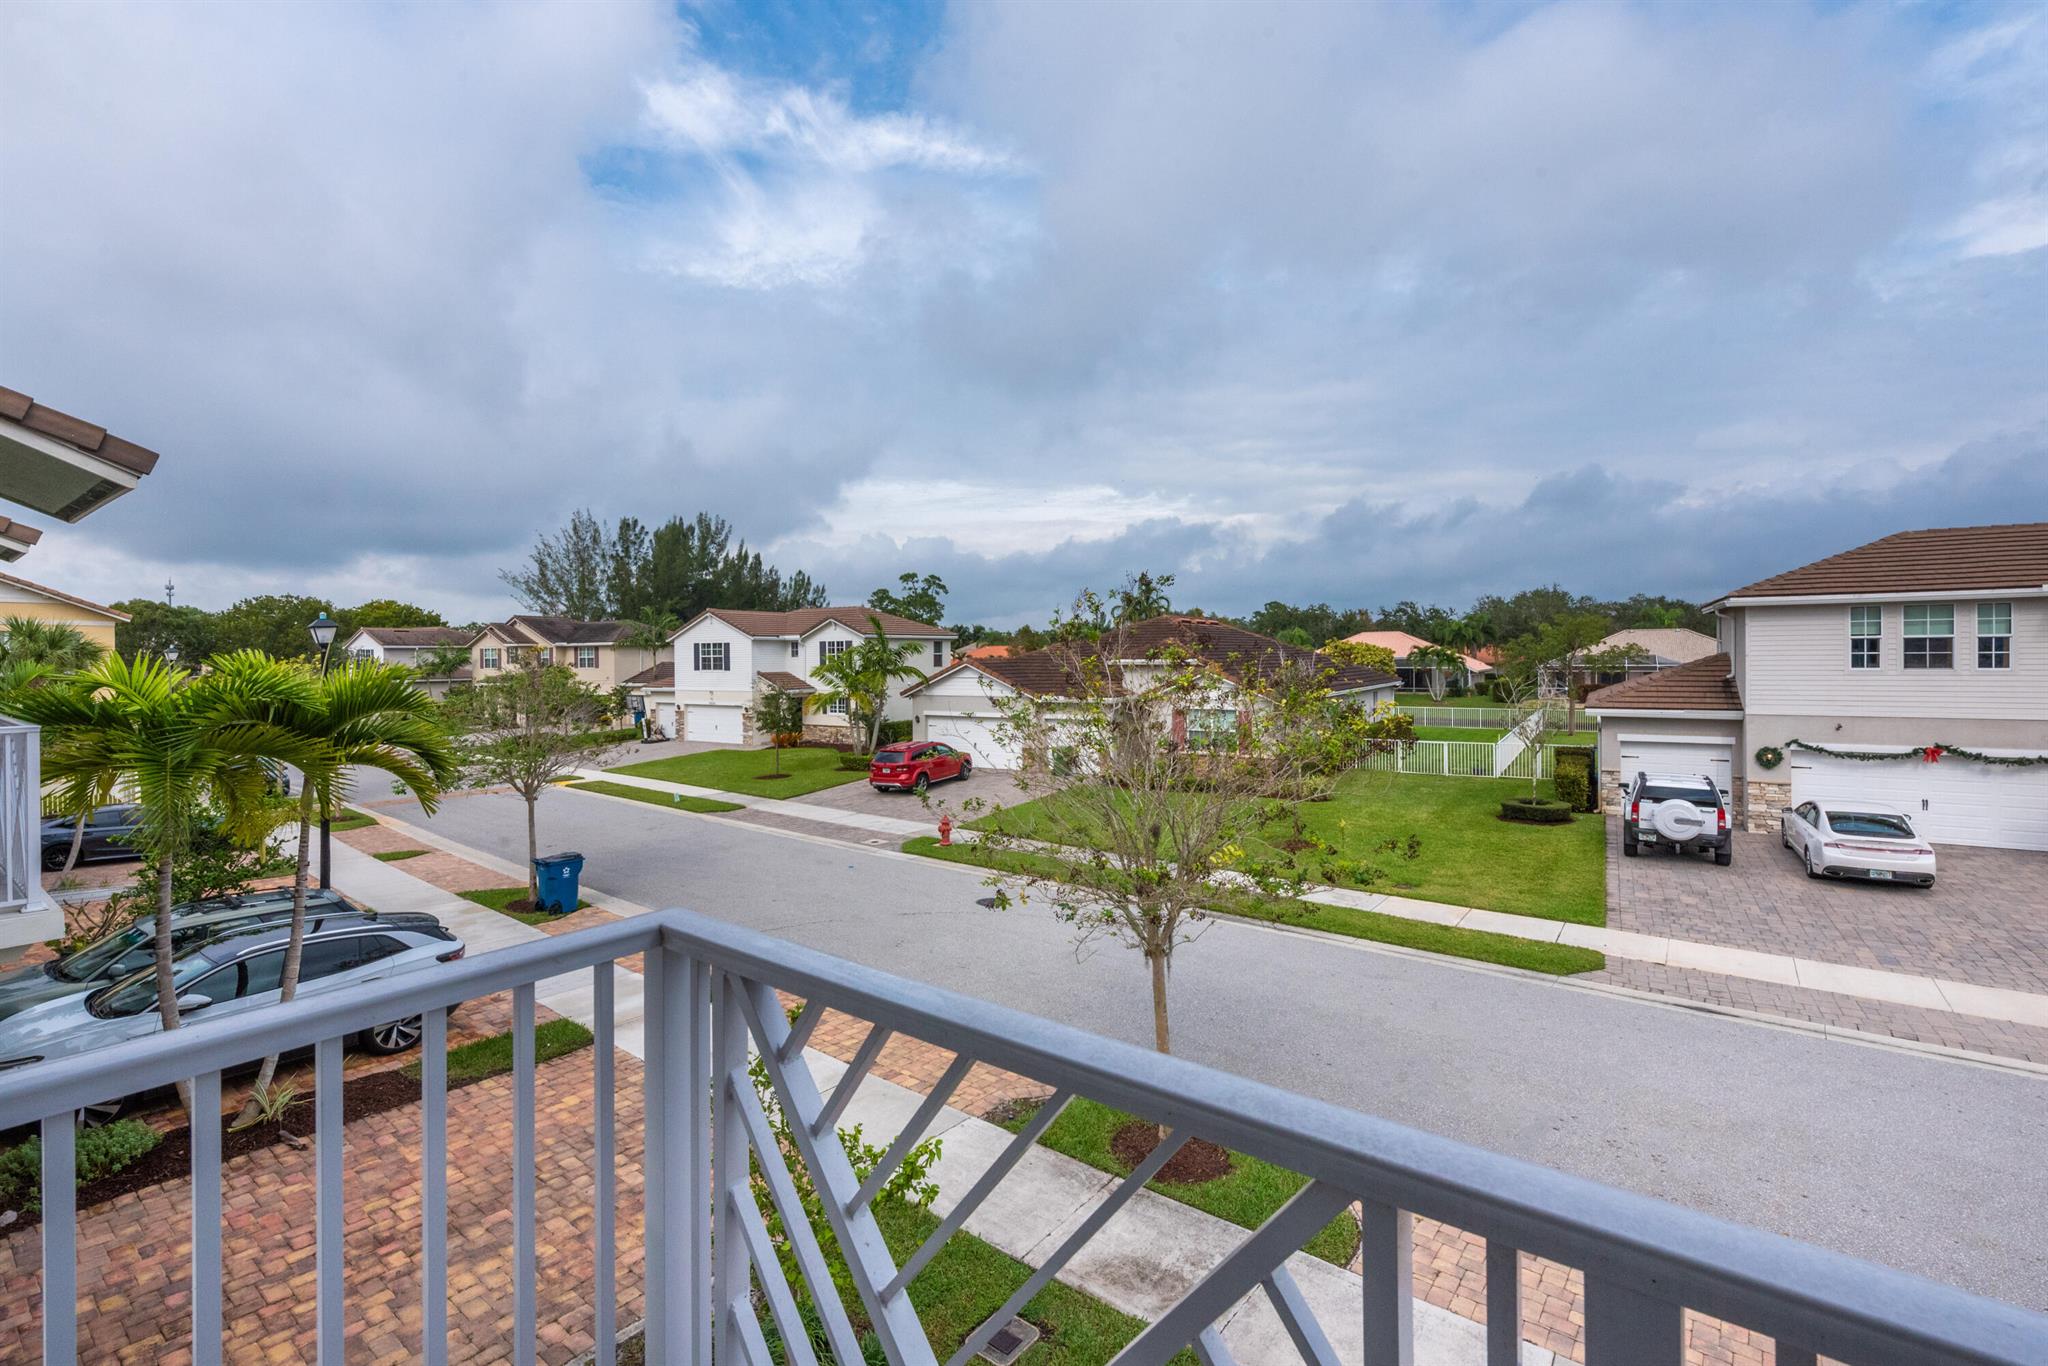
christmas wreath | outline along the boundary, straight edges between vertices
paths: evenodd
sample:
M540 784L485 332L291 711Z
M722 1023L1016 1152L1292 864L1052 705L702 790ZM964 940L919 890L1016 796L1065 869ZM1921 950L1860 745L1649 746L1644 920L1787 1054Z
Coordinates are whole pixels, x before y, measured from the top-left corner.
M1894 762L1914 759L1935 764L1945 757L1953 756L1995 766L2026 767L2048 765L2048 754L1994 756L1955 745L1937 742L1898 751L1858 751L1834 749L1794 739L1786 741L1786 748L1863 762ZM1768 747L1756 754L1757 761L1768 769L1776 763L1764 757L1767 752L1782 758L1782 753Z
M1756 751L1754 757L1759 766L1767 770L1775 769L1782 763L1785 757L1783 750L1774 746L1765 746Z

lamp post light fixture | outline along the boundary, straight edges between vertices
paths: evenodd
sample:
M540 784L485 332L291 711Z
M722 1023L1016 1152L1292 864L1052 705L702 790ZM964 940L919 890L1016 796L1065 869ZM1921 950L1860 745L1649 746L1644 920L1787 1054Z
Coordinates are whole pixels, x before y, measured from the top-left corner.
M338 634L339 626L322 610L318 617L308 627L308 633L321 658L320 670L324 678L331 666L332 646ZM331 890L331 833L330 820L323 800L323 812L320 824L320 889Z

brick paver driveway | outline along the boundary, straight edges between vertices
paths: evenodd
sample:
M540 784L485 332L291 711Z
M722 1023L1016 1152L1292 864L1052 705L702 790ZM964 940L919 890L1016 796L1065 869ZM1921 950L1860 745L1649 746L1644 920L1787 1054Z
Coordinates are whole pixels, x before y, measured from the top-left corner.
M1613 928L1886 970L2048 994L2048 854L1939 845L1939 875L1932 889L1809 879L1797 858L1781 846L1778 835L1737 834L1732 867L1719 867L1707 858L1648 853L1630 860L1619 853L1619 819L1608 820L1608 924Z

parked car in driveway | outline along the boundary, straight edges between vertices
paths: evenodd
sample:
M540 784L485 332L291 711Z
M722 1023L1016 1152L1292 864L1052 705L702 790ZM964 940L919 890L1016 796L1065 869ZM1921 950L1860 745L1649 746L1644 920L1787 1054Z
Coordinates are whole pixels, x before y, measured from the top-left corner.
M140 854L134 843L141 821L141 808L136 804L120 803L97 807L88 819L80 843L78 862L138 859ZM77 826L76 817L44 817L41 823L41 862L44 869L53 871L65 867Z
M1667 847L1676 852L1712 852L1716 863L1725 867L1732 862L1732 835L1728 806L1713 778L1703 775L1652 774L1638 772L1624 791L1622 849L1624 856L1636 857L1640 847Z
M972 776L972 758L943 743L933 742L913 742L888 746L876 751L870 764L869 781L873 788L925 792L932 783L952 778L966 779Z
M1856 799L1805 801L1781 813L1781 842L1801 856L1810 877L1905 883L1931 888L1936 879L1936 855L1931 845L1919 837L1906 814L1884 804Z
M0 1024L0 1071L117 1046L161 1032L154 968L147 968L92 991L32 1005ZM352 985L428 969L464 956L464 943L429 914L401 913L324 928L305 940L301 968L300 999ZM181 1023L228 1017L279 1001L288 926L267 923L235 936L214 940L183 955L174 966L174 978ZM397 1053L416 1046L422 1034L421 1017L412 1016L365 1029L352 1042L372 1053ZM116 1097L83 1111L85 1122L103 1122L119 1113L128 1098Z
M151 967L154 961L154 916L150 916L111 932L92 943L56 959L0 971L0 1023L41 1002L81 994ZM284 888L273 891L183 903L172 907L172 952L181 957L211 941L250 932L267 925L290 925L292 890ZM372 921L380 919L376 912L361 910L332 890L309 889L307 895L308 930L339 924L343 917Z

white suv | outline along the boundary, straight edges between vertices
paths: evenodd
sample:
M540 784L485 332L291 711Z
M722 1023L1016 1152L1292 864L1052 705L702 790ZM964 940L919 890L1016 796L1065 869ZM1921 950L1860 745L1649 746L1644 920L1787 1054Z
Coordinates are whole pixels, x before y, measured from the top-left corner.
M1685 852L1711 851L1718 866L1732 863L1732 834L1728 808L1711 776L1654 774L1638 772L1624 793L1622 849L1625 856L1636 857L1640 846L1662 846Z

